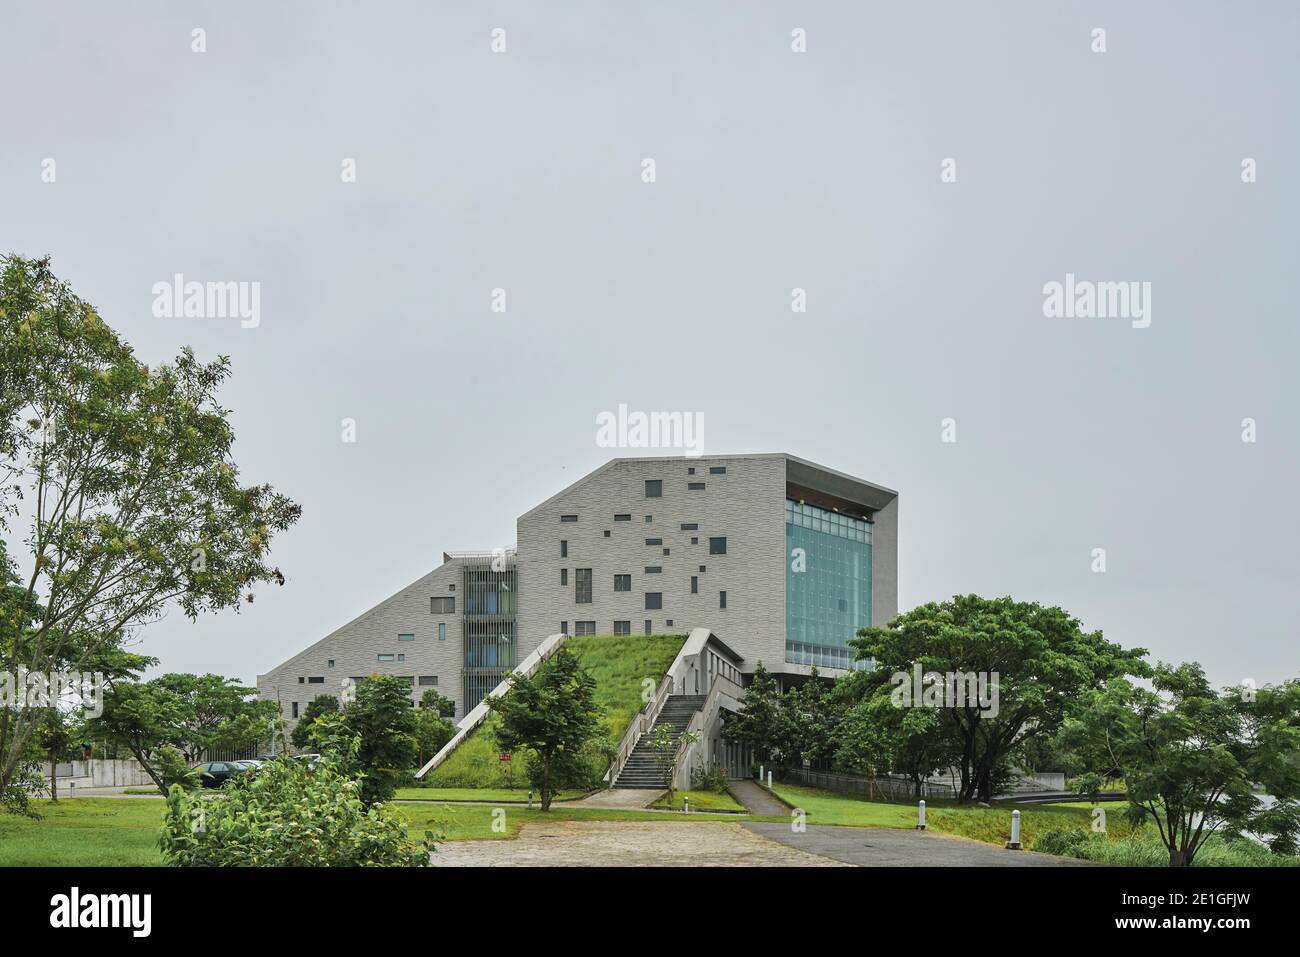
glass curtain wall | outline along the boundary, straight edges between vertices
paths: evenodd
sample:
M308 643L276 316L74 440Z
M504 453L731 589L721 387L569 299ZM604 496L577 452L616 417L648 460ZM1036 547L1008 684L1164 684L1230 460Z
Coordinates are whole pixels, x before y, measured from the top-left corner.
M871 623L871 522L856 517L789 500L785 502L786 530L786 662L827 668L864 669L867 663L853 661L856 650L847 645L858 629Z

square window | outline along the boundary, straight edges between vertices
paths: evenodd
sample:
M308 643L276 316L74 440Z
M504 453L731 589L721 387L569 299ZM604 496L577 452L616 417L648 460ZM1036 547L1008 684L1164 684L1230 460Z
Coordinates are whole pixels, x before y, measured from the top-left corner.
M698 569L700 573L704 573L707 569L705 565L700 565Z
M614 592L630 592L631 587L630 582L631 576L628 574L616 575L614 577Z
M603 530L603 537L607 537L605 538L611 537L611 533L610 530L606 529L607 530Z
M668 548L664 548L663 551L663 555L665 556L669 556L670 554L670 549Z
M575 635L592 635L596 634L595 621L577 621L575 624Z
M450 615L455 613L455 598L454 597L437 597L431 598L431 613L438 615Z
M666 622L666 627L670 628L674 625L673 619L668 619Z
M614 621L614 634L617 636L625 636L630 635L630 621Z
M693 467L688 467L688 475L695 475L697 470Z
M651 523L652 521L652 515L645 515L644 518L645 523Z
M692 537L690 541L692 545L698 545L699 541L698 537Z
M397 656L397 661L401 662L405 662L405 654L400 652Z
M657 610L662 608L662 592L647 592L645 595L645 602L644 606L646 610Z
M327 662L327 668L331 668L335 667L335 660L330 658Z
M724 537L711 537L709 540L709 554L727 554L727 539Z
M645 480L645 497L662 497L662 480Z
M298 683L301 684L305 683L305 677L299 675L298 679Z

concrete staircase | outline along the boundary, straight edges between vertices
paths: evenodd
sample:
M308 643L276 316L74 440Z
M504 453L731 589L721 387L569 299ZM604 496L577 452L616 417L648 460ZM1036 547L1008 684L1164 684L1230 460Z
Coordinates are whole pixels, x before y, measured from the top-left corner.
M654 750L650 743L659 727L665 725L672 728L674 743L678 740L693 716L705 703L705 695L669 695L651 731L641 736L614 784L616 788L665 790L664 773L660 763L660 753Z

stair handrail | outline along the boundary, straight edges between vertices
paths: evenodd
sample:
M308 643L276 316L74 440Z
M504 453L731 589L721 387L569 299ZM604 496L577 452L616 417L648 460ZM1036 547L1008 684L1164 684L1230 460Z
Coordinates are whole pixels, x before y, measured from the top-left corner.
M703 729L711 724L713 715L721 706L721 699L725 695L737 701L743 690L742 686L721 674L715 674L702 704L692 715L684 731L700 733L701 737L696 741L682 740L678 747L674 769L675 776L689 784L689 753L697 746L704 749L707 757L707 743L703 738Z
M655 695L631 719L618 745L604 780L612 787L642 736L652 728L672 692L673 680L671 674L665 673L658 686Z

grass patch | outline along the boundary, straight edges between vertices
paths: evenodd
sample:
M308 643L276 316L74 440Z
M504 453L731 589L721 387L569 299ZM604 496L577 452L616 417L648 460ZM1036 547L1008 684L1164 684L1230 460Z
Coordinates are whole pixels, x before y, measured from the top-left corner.
M0 813L0 866L160 866L163 862L158 846L165 805L164 799L124 798L76 798L57 801L35 800L31 806L44 817L38 820Z
M409 787L397 789L396 800L448 802L486 801L527 804L529 792L527 788L436 788ZM585 796L585 792L576 790L566 790L557 793L553 800L560 801L573 800ZM533 797L535 802L540 799L534 790Z
M689 822L734 821L733 815L704 813L674 816L654 811L631 811L614 809L565 807L554 805L549 812L513 807L504 808L504 818L494 817L492 805L458 804L396 804L397 811L409 821L408 828L413 835L422 835L426 829L441 833L446 841L513 839L524 824L562 821ZM493 831L493 822L499 819L504 819L505 832Z
M684 797L689 799L691 812L702 811L744 812L746 809L729 794L710 791L674 791L673 803L668 805L666 793L652 806L658 808L670 808L674 810L681 810Z
M642 707L642 682L648 677L657 686L686 640L683 635L621 636L572 636L563 645L578 657L582 665L596 680L595 702L605 711L605 723L611 744L617 744L631 719ZM498 719L490 714L481 726L469 735L443 763L424 779L431 788L503 788L508 790L527 789L526 754L515 754L511 762L500 762L492 731ZM595 776L603 774L606 768L600 766Z

